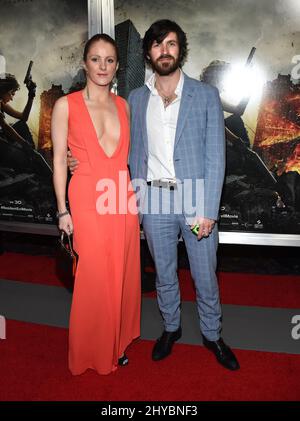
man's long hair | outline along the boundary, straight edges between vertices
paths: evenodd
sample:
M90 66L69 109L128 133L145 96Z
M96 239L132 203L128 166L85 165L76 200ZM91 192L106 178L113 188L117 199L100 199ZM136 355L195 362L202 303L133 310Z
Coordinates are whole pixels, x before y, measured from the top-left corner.
M147 64L151 65L151 61L149 56L149 52L154 42L161 43L167 36L171 31L177 34L179 45L179 67L181 68L184 64L186 60L188 52L188 44L186 35L181 28L176 22L164 19L165 20L159 20L153 23L150 27L146 32L143 41L143 53L144 59Z

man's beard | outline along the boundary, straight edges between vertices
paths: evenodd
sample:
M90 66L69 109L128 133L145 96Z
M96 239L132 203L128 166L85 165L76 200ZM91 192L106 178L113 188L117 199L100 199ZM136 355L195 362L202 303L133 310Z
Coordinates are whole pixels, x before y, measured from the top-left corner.
M173 56L167 55L163 55L158 58L155 62L151 62L151 63L153 70L161 76L167 76L175 71L179 68L179 58L175 59ZM168 58L173 59L168 62L162 62L159 60L163 58Z

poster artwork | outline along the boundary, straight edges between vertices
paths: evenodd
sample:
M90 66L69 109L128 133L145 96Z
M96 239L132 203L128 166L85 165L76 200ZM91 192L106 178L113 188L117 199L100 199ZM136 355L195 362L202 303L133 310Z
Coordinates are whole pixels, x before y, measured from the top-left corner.
M1 102L0 123L0 220L46 223L56 223L56 203L52 180L52 149L50 127L52 109L56 100L63 95L81 88L83 81L81 70L81 59L82 49L87 36L87 2L83 0L70 1L66 0L31 0L25 1L5 0L0 3L1 24L0 29L0 98Z
M188 75L218 88L220 93L224 114L226 134L227 168L220 210L220 229L224 231L243 231L300 234L300 34L299 30L300 12L299 2L294 0L266 2L255 0L248 2L237 0L193 1L184 3L176 0L165 2L154 0L150 3L145 0L115 0L115 22L117 26L129 21L141 36L156 19L168 19L176 21L187 34L189 45L189 57L182 70ZM146 79L152 74L148 68Z
M159 17L175 20L187 34L189 43L189 58L183 69L188 75L218 88L223 106L226 131L227 168L220 210L220 229L224 231L241 231L300 234L300 35L299 31L300 7L296 0L265 2L257 0L246 2L239 0L192 1L184 3L180 1L115 0L115 34L120 54L120 62L117 87L119 95L127 98L131 90L142 85L151 73L151 69L145 69L141 53L141 41L146 29ZM52 184L52 148L50 132L51 111L57 98L82 87L81 57L84 43L87 38L87 1L48 0L15 1L5 0L0 3L1 26L0 31L0 87L1 103L0 126L0 219L30 222L55 223L55 201ZM5 78L8 73L13 75L11 93L6 92ZM9 133L8 124L14 131Z

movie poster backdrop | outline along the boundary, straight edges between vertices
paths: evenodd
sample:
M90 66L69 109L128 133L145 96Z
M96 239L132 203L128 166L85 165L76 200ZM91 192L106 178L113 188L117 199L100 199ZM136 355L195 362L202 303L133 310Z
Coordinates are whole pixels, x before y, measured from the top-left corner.
M187 34L189 43L189 55L183 70L188 75L218 88L223 105L226 133L227 167L220 211L220 229L224 231L241 231L300 234L300 6L297 0L252 1L232 0L196 0L184 2L177 0L162 1L158 0L115 0L115 35L120 51L120 70L118 78L118 93L126 98L132 89L141 86L151 73L151 69L145 69L140 51L142 38L146 29L158 18L167 18L177 21ZM65 94L81 88L84 80L81 68L82 49L88 34L87 0L36 0L26 1L1 0L0 5L0 78L8 73L14 76L20 86L8 103L11 108L20 113L28 106L30 110L26 121L11 116L2 105L1 114L24 141L18 140L2 131L0 118L0 218L28 222L55 223L55 202L52 184L52 149L50 131L51 110L56 99Z
M61 96L80 88L83 82L81 63L83 46L88 36L87 0L0 0L0 52L1 56L0 73L1 114L0 123L0 218L5 220L44 223L56 223L56 204L52 182L52 149L50 129L51 114L54 103ZM9 132L1 127L3 120L13 129ZM12 91L6 91L14 84Z
M156 0L115 0L115 26L129 24L142 37L151 23L158 19L170 19L176 21L187 34L189 45L189 55L183 70L187 75L215 86L219 89L223 107L226 131L227 167L220 212L220 229L224 231L230 230L275 233L300 234L300 34L299 30L300 14L300 2L296 0L261 1L223 0L164 1ZM146 73L146 79L152 73L149 68ZM136 76L141 72L136 68Z

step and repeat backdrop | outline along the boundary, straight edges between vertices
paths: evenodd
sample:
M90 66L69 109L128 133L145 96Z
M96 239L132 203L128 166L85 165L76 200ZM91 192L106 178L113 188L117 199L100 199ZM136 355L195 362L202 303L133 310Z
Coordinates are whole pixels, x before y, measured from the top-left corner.
M114 0L115 37L120 50L120 71L118 77L118 93L126 98L132 89L143 85L152 72L144 66L141 53L141 42L147 28L158 18L174 19L188 35L189 55L183 70L188 75L217 87L222 101L226 131L227 167L220 213L220 229L224 231L238 231L268 233L300 234L300 3L296 0L253 1L231 0L196 0L184 2L176 0L165 1L155 0ZM20 1L1 0L0 5L0 92L1 106L0 129L0 219L55 224L55 203L52 185L52 150L50 130L51 111L55 100L65 94L82 88L84 79L81 68L82 49L88 34L88 2L84 0L42 0Z

